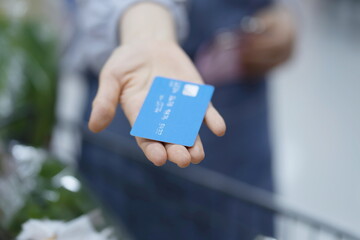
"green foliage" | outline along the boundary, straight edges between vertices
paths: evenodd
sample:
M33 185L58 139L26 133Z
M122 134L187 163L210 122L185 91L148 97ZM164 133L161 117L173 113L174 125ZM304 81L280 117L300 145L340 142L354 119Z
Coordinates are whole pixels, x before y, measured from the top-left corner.
M7 230L14 236L18 234L21 229L21 225L29 219L47 219L69 221L74 219L95 209L97 205L91 199L89 194L82 184L82 186L79 191L75 192L70 191L54 183L54 178L65 169L65 166L55 159L48 159L44 164L39 174L36 178L36 188L30 193L24 206L13 219Z
M0 129L0 137L4 139L15 139L29 145L38 146L46 144L48 140L54 120L54 111L58 62L57 49L57 43L54 36L48 28L38 22L24 21L12 21L4 19L0 19L0 111L0 126L4 125L4 121L10 119L11 123Z
M58 44L54 32L46 23L24 18L9 20L0 15L0 142L6 143L11 140L15 140L29 146L44 147L48 142L54 121L54 114L56 95L56 81L58 73L58 57L57 48ZM89 199L89 195L82 186L78 192L72 192L59 185L54 184L54 177L64 170L65 166L55 159L48 159L44 163L38 176L34 176L36 184L27 196L23 207L12 219L9 225L5 226L8 238L16 236L19 232L23 223L30 219L52 219L69 221L92 210L97 206ZM0 230L0 239L4 238L4 231ZM2 160L0 148L0 167Z

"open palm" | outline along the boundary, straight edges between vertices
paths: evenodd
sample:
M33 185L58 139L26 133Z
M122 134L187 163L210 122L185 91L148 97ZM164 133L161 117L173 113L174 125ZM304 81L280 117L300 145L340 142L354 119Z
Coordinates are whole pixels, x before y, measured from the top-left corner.
M149 90L152 82L155 76L162 76L197 83L204 83L191 61L183 51L176 43L164 41L158 41L150 43L134 43L122 46L115 50L105 65L100 75L99 86L98 92L93 103L93 107L89 123L89 128L94 132L98 132L104 129L109 125L113 118L118 104L120 104L131 125L133 125ZM199 136L198 136L193 147L189 147L168 143L164 143L152 140L136 137L137 142L140 147L148 159L156 165L161 166L168 160L172 161L180 167L185 167L192 163L196 164L201 162L205 156L203 147ZM205 121L210 130L216 135L221 136L225 133L226 126L223 119L211 104L210 105L205 116Z

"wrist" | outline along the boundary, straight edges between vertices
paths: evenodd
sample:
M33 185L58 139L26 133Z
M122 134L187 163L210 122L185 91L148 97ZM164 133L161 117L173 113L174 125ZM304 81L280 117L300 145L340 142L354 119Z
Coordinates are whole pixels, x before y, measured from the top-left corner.
M148 62L157 61L157 60L167 56L170 54L172 56L176 56L179 54L184 53L182 49L176 41L165 39L167 40L152 39L148 39L150 40L142 42L140 41L135 41L127 42L121 45L118 49L125 49L125 51L130 51L135 56L143 61Z
M176 42L176 34L174 21L169 11L164 7L159 4L147 2L143 2L134 5L128 9L124 15L120 20L119 24L120 32L119 30L121 44L127 44L137 42L141 43L154 42Z

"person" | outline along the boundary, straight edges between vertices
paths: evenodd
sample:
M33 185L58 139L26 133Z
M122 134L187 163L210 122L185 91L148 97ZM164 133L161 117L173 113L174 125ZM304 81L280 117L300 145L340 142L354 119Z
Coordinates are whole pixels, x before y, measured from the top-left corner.
M272 69L287 60L291 54L295 37L294 26L287 11L269 0L238 1L234 0L191 0L186 7L184 1L159 0L139 1L102 1L88 0L83 2L81 17L86 44L83 44L83 59L89 84L89 99L85 116L90 119L88 125L93 132L107 131L127 139L130 145L135 145L134 139L128 135L155 76L160 76L203 84L206 76L206 67L199 73L194 63L198 60L200 69L202 56L211 51L210 43L222 29L236 29L244 18L255 17L261 25L262 33L246 32L241 33L241 43L234 52L239 56L238 66L241 71L231 82L220 78L214 82L217 87L204 119L208 129L202 128L193 148L140 138L136 138L136 142L146 156L155 166L151 167L128 160L84 139L79 166L80 171L103 202L125 225L134 237L140 239L252 239L260 233L269 236L274 235L272 214L260 211L236 200L178 178L158 167L169 161L181 167L189 167L193 164L198 164L259 188L274 191L272 175L271 154L268 126L267 84L265 75Z

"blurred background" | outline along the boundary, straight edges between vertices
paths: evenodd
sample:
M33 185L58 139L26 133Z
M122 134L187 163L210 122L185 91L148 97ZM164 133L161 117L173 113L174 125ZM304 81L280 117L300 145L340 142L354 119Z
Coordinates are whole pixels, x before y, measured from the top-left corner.
M300 14L298 42L295 55L291 61L273 74L273 80L271 84L272 127L274 140L277 182L281 194L288 200L330 221L359 233L360 229L360 189L354 185L360 180L358 174L360 154L360 109L357 105L360 101L360 72L359 68L360 58L360 1L324 0L311 1L304 0L299 3Z
M360 237L360 180L360 62L360 0L304 0L296 2L298 34L295 53L292 60L271 73L269 96L274 154L278 204L273 205L279 214L277 227L280 239L306 239L309 234L308 223L312 218ZM47 1L43 0L23 1L0 0L0 239L11 239L19 234L21 227L27 220L47 218L58 220L69 221L84 215L94 216L93 211L102 208L96 197L91 194L76 173L75 161L79 150L81 131L75 124L81 121L86 90L86 84L73 66L78 59L71 52L71 42L74 38L73 13L69 5L59 1ZM335 234L326 227L323 232L316 221L316 234L319 239L351 239ZM113 225L110 217L96 217L88 217L98 230ZM116 224L117 239L128 239L124 229Z

